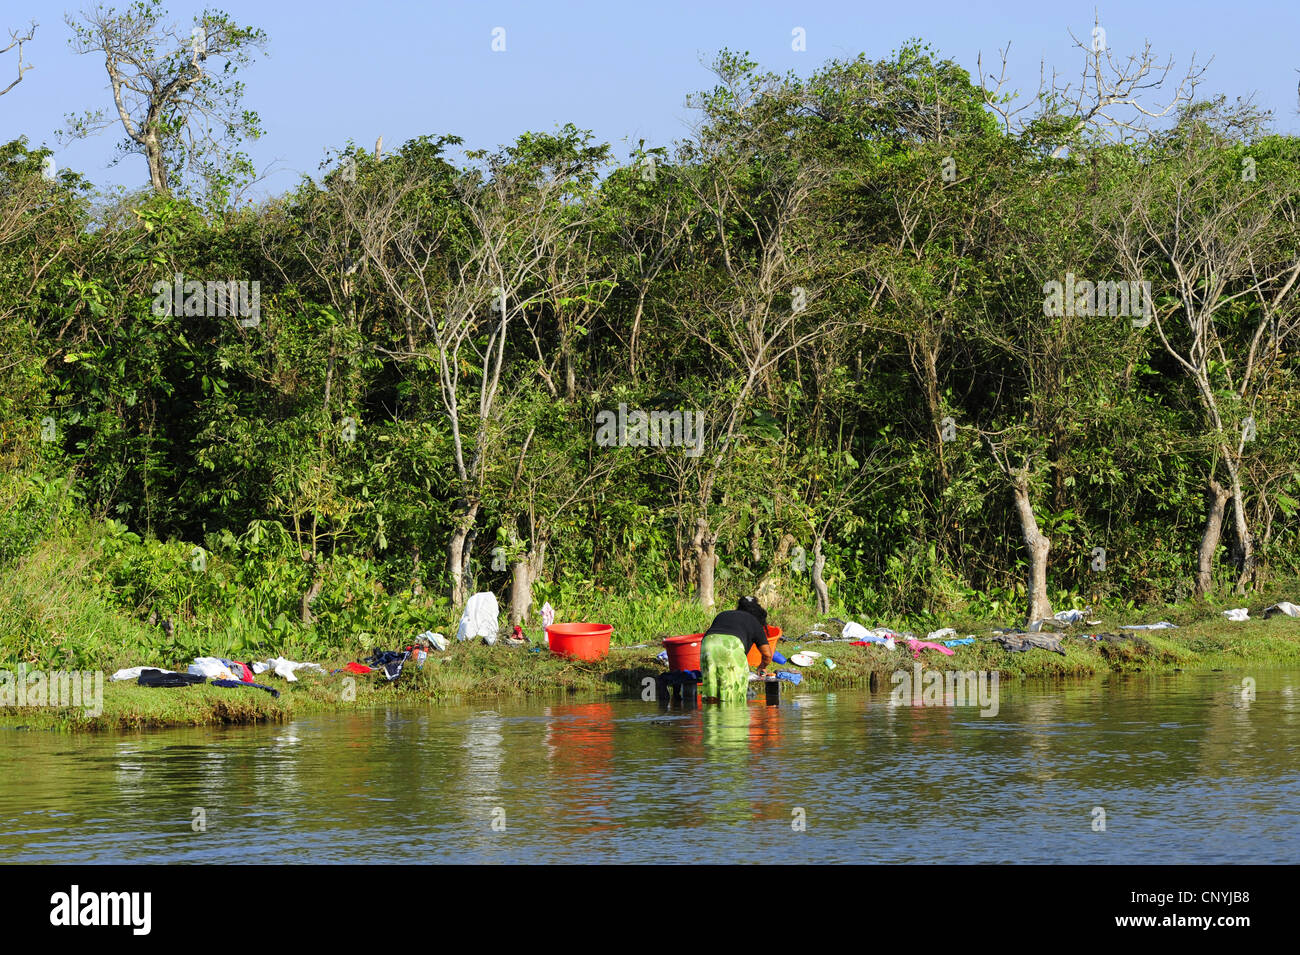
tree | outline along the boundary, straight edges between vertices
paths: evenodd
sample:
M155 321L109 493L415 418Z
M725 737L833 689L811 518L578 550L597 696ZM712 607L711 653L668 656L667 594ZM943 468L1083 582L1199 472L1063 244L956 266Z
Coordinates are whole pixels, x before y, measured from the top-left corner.
M1151 317L1155 336L1191 385L1203 414L1213 455L1207 476L1207 516L1198 553L1197 592L1208 590L1226 502L1231 499L1238 565L1237 591L1243 593L1255 570L1255 542L1249 519L1243 475L1249 447L1258 433L1257 408L1264 388L1287 346L1300 332L1300 251L1296 245L1296 163L1289 150L1260 137L1264 118L1247 103L1229 107L1221 100L1189 106L1174 129L1154 140L1124 186L1124 203L1113 202L1104 233L1129 271L1153 282L1156 306ZM1228 486L1221 486L1214 472L1220 466L1227 472Z
M607 146L589 146L580 132L568 126L557 135L525 134L515 145L490 156L478 153L470 157L486 161L487 169L466 172L450 184L451 204L439 211L434 202L448 193L447 184L417 173L393 181L372 200L358 226L360 245L399 313L413 316L427 338L419 351L436 368L438 390L451 434L456 493L447 562L452 602L459 607L467 598L469 551L492 462L508 452L500 415L513 379L507 370L515 358L511 335L527 334L530 315L591 288L590 277L583 268L568 269L562 263L582 260L568 255L573 237L588 228L594 213L573 199L594 181L596 168L606 159Z
M76 53L104 55L113 101L113 116L101 110L68 117L70 135L80 139L119 120L127 136L119 147L123 153L144 155L153 191L165 194L177 190L197 193L218 207L229 203L233 189L252 176L252 162L237 148L244 139L257 139L262 132L258 115L242 107L244 85L234 76L252 60L252 51L263 49L267 38L262 30L238 25L221 11L207 11L195 17L190 32L165 22L160 0L138 0L123 12L100 6L79 16L66 18L75 36L69 41Z
M798 81L759 72L756 63L724 50L713 66L721 85L689 101L704 114L697 143L683 154L696 164L684 181L694 196L682 213L700 217L694 256L699 260L683 294L672 306L683 327L706 347L705 364L715 366L716 405L727 409L709 429L710 452L684 461L679 475L689 483L689 492L681 496L695 569L697 601L704 607L713 607L719 523L735 516L716 506L715 495L723 475L734 466L745 422L753 414L756 395L776 396L779 364L802 348L844 324L844 318L827 308L828 294L846 275L834 273L840 261L826 252L830 242L824 204L833 175L832 167L811 148L808 122L800 110L802 92Z
M30 63L24 63L23 45L33 39L38 24L34 20L25 34L15 30L10 30L10 41L8 45L0 49L1 56L16 48L18 57L17 76L9 85L0 90L0 97L9 92L21 82L25 73L35 67Z

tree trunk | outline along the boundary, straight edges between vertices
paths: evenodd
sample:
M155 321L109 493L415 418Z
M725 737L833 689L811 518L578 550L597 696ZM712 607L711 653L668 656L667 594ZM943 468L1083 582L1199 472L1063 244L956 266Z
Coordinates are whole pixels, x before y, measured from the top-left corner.
M419 597L423 592L423 588L420 576L420 554L418 545L413 546L413 567L411 581L411 592L413 597Z
M1208 514L1198 554L1198 569L1196 577L1196 594L1199 598L1209 592L1213 582L1213 569L1214 555L1220 541L1226 502L1231 493L1223 488L1212 475L1208 480L1207 493Z
M638 380L637 352L645 300L648 293L648 284L642 283L638 291L638 298L632 324L629 353L630 365L630 373L635 384Z
M314 621L311 608L324 584L319 575L319 568L313 568L313 579L308 590L301 599L300 606L300 616L303 626L313 625Z
M719 536L715 533L710 533L707 519L702 517L697 519L695 532L692 541L692 550L695 558L697 602L703 607L712 608L715 604L714 572L717 564L716 543Z
M942 407L938 384L937 360L938 342L931 343L928 339L920 346L922 357L926 399L933 429L937 439L936 454L941 488L947 485L949 479L944 449L942 418Z
M781 586L784 579L791 546L795 543L794 537L786 532L780 540L768 569L756 586L754 595L765 608L779 606L782 602Z
M533 574L530 560L525 558L512 563L511 602L509 616L510 626L521 625L527 623L532 601L531 588L533 580Z
M169 194L168 176L162 152L162 148L155 138L149 138L143 143L150 173L151 185L155 192L159 194Z
M544 565L545 543L538 545L523 558L512 563L511 602L509 621L511 626L523 625L528 622L533 601L531 588L539 576Z
M812 565L811 578L816 597L816 607L818 615L824 617L830 613L828 587L824 578L825 557L822 547L822 542L819 538L815 540L813 549L814 559Z
M1052 541L1040 532L1031 504L1026 473L1022 471L1013 475L1013 492L1022 532L1029 558L1029 569L1027 588L1030 602L1028 624L1052 616L1051 604L1047 594L1047 560Z
M1237 557L1239 572L1235 593L1244 594L1253 575L1255 558L1252 536L1246 519L1239 467L1230 459L1227 463L1231 480L1234 527L1238 548Z
M478 504L462 504L461 513L456 520L454 529L448 546L448 570L450 581L450 595L453 611L458 612L463 608L468 598L466 574L470 553L466 545L471 533L478 508Z

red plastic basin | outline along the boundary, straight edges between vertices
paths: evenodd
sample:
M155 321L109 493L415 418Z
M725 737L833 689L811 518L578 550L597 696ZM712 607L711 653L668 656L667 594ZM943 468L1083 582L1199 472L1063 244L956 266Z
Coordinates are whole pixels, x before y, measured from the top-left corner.
M705 634L692 634L665 638L663 644L668 655L668 662L670 671L700 670L700 647ZM767 631L769 643L774 649L782 634L782 628L768 626ZM762 659L760 650L755 646L748 651L747 661L750 666L758 666Z
M613 625L594 623L565 623L552 625L546 629L551 652L573 659L591 662L598 661L609 654Z
M675 672L700 670L700 647L704 634L691 634L680 636L674 636L666 638L662 641L667 653L669 670Z

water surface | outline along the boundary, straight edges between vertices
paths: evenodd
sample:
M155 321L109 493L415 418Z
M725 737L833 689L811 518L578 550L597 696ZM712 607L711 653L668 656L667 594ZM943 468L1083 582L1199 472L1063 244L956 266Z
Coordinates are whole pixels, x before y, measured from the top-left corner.
M668 712L638 699L565 702L520 701L368 710L301 719L285 725L71 735L0 728L0 857L9 862L744 862L888 862L1287 863L1300 859L1300 671L1261 671L1253 700L1242 699L1242 673L1116 676L1072 684L1001 684L998 716L982 718L977 708L891 706L888 692L787 693L782 703Z

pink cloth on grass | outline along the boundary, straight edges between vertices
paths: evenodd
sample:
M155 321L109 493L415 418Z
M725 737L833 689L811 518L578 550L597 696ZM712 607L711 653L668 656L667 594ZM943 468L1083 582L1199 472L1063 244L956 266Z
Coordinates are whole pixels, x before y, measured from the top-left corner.
M907 641L907 647L913 651L914 660L919 658L921 650L926 649L933 649L949 656L954 656L954 650L936 643L912 639Z

